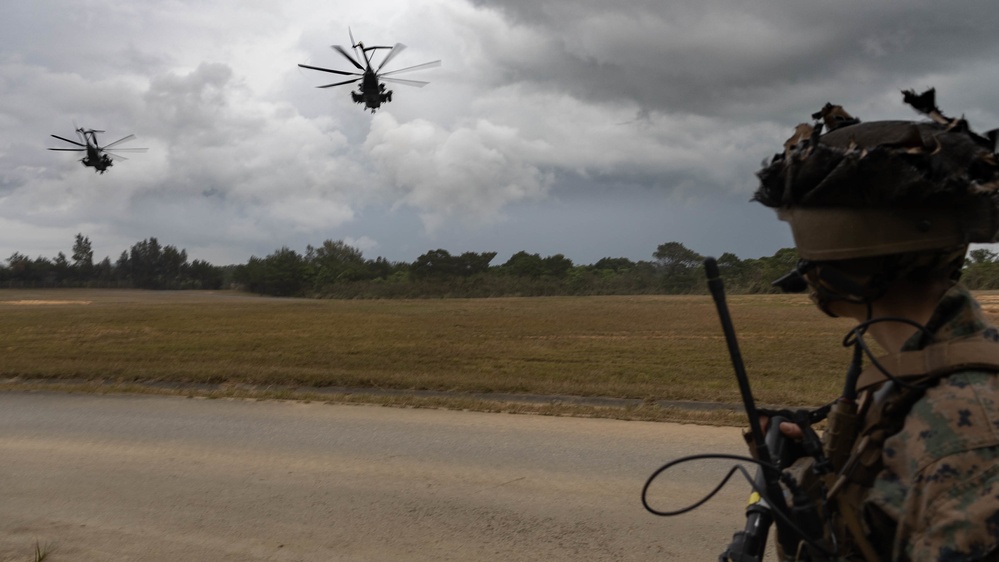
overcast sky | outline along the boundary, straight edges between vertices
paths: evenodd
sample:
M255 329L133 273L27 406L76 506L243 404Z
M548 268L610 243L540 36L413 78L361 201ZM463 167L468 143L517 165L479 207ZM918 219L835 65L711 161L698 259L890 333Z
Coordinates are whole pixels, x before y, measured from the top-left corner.
M546 256L560 253L582 265L610 256L648 261L659 244L676 240L701 254L756 258L792 245L787 228L766 208L749 202L761 162L773 155L798 123L830 101L865 120L919 118L901 103L900 90L935 87L944 113L965 116L978 132L999 127L999 14L993 1L830 2L714 0L608 2L604 0L367 0L363 2L304 0L150 0L11 0L0 3L0 261L17 252L50 258L70 252L76 232L91 238L98 261L151 236L217 265L241 263L285 247L301 252L328 239L345 241L371 258L410 262L429 250L496 252L495 266L520 249ZM351 46L347 28L368 45L402 43L409 46L388 64L389 71L441 58L442 66L399 76L431 83L423 89L391 84L393 101L372 114L350 100L350 86L316 89L339 77L296 67L298 63L348 70L351 65L329 46ZM149 147L101 175L81 165L77 153L45 151L64 145L49 134L75 138L74 126L105 130L102 143L134 133L137 139L124 146Z

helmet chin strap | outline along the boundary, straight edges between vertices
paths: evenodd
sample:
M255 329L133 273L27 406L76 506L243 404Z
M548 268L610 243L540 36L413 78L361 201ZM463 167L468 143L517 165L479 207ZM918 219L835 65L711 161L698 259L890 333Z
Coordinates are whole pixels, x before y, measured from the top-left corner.
M883 274L875 274L865 275L863 280L859 280L845 273L835 266L828 263L818 263L804 275L811 290L809 297L823 313L831 317L839 317L829 308L833 303L838 302L866 305L868 320L872 312L871 303L884 295L891 283L889 279Z

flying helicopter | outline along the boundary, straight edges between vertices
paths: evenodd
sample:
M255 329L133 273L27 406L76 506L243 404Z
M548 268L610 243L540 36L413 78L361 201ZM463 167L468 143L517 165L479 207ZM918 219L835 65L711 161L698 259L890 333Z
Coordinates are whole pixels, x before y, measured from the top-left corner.
M116 152L145 152L148 148L115 148L118 144L134 139L134 135L130 135L101 147L97 138L97 133L102 133L106 131L100 130L76 128L77 137L83 142L79 142L53 134L52 137L75 145L80 148L48 148L54 151L69 151L86 152L81 161L85 167L94 167L96 172L102 174L113 165L112 157L122 160L128 160Z
M392 90L388 90L382 81L418 87L424 87L428 82L388 77L395 74L440 66L441 60L434 61L387 72L381 72L385 65L407 47L401 43L397 43L393 46L375 46L367 47L361 42L355 42L352 32L348 29L354 55L353 57L343 46L335 45L330 47L346 58L359 72L337 70L302 64L299 67L347 76L358 76L348 80L320 86L317 88L327 88L360 82L358 92L351 92L353 102L362 104L373 113L383 104L392 101ZM389 50L377 68L372 66L376 50Z

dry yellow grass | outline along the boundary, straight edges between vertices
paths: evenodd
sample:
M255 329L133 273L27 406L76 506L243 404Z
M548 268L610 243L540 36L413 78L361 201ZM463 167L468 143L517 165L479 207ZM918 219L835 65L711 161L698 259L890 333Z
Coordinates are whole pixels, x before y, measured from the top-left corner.
M229 292L162 292L94 290L0 290L0 374L5 388L198 393L202 395L308 399L471 409L721 423L737 422L739 415L658 407L657 401L673 400L738 404L740 397L713 302L706 296L648 296L342 301L268 298ZM822 404L838 395L851 353L840 345L853 321L824 317L804 296L756 295L728 297L741 349L759 403L792 406ZM523 403L502 398L503 407L487 398L502 393L520 395L563 395L633 399L629 406L609 407L580 406L563 401ZM988 316L999 314L999 292L978 294ZM330 394L329 387L352 389ZM412 391L447 392L433 396Z
M4 335L0 357L0 376L9 379L79 379L91 381L196 383L439 390L466 393L529 393L738 403L739 395L713 303L707 296L649 296L343 301L262 298L237 293L58 290L32 291L0 290L0 328ZM763 403L796 405L822 403L837 394L850 353L839 345L851 322L825 318L802 296L729 296L732 315L756 396Z

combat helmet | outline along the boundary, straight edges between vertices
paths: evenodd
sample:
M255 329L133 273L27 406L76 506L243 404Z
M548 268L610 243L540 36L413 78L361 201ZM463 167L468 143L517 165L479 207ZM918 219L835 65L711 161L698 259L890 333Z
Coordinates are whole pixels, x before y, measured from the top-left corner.
M830 102L812 116L814 124L801 123L779 153L757 173L761 184L752 199L776 210L780 219L789 223L800 259L797 270L773 283L788 292L804 291L806 276L813 289L819 284L827 286L828 297L867 303L879 297L896 278L916 272L958 275L969 243L995 242L999 233L999 161L997 157L997 129L981 135L972 132L964 119L945 117L936 106L934 89L919 94L904 90L903 101L930 119L925 121L862 121ZM837 267L824 267L828 274L821 284L805 274L820 264L848 267L853 276L840 276Z

